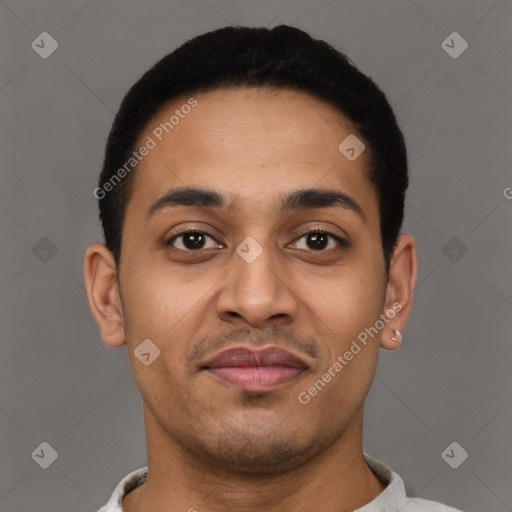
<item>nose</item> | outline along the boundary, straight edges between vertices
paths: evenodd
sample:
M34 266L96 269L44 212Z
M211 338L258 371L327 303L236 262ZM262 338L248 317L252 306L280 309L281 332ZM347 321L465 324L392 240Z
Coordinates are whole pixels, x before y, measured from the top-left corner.
M272 256L271 250L265 248L257 258L253 260L243 257L243 252L233 254L233 266L222 282L223 286L217 299L216 307L218 316L223 320L235 323L245 322L256 328L261 328L271 322L285 324L294 320L297 314L297 301L291 287L287 272L282 267L282 262L277 262L278 258ZM249 249L254 252L254 246Z

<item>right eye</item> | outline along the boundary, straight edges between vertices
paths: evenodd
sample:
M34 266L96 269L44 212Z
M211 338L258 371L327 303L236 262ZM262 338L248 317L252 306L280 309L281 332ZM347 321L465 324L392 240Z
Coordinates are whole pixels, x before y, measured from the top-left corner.
M165 245L180 250L190 252L196 252L199 250L204 249L219 248L219 245L212 236L205 232L197 230L185 230L170 237L165 243ZM210 247L205 247L205 244L208 237L216 243ZM180 240L179 244L182 247L177 247L173 244L178 240Z

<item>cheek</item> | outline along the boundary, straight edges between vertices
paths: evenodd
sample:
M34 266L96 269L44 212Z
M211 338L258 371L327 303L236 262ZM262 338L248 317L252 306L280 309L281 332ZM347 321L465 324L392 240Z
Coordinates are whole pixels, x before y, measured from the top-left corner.
M376 258L365 261L361 259L360 264L348 266L327 284L319 297L324 324L329 326L328 341L329 360L324 371L331 370L336 376L324 397L327 403L331 400L340 404L352 404L356 406L365 396L371 384L377 361L380 342L381 330L374 330L383 310L386 286L383 276L383 268Z
M376 322L382 311L384 302L385 286L380 273L370 265L363 268L346 266L326 279L318 280L315 286L310 286L308 295L307 306L318 319L320 324L330 328L330 335L336 337L336 348L340 350L363 330ZM314 280L309 283L313 284Z
M153 412L184 407L188 392L186 385L186 353L187 343L205 317L200 312L200 300L207 294L208 288L205 283L197 282L184 286L177 272L150 272L150 268L137 273L126 270L126 284L123 288L124 321L130 361L134 378L142 396ZM148 366L136 356L137 347L146 339L151 340L149 352L157 355Z
M322 361L322 366L307 382L302 390L312 397L312 409L320 408L325 422L330 422L334 425L356 413L364 399L371 385L377 361L380 342L380 332L376 333L369 329L376 324L382 311L384 289L382 285L378 286L376 278L362 276L354 272L330 281L317 296L313 311L317 327L317 336L323 343L326 353Z
M167 336L173 336L174 332L180 328L180 324L188 322L190 318L194 318L194 310L200 306L202 300L206 300L210 286L205 280L196 279L192 282L187 283L181 275L179 269L173 268L156 268L153 270L149 268L131 272L128 268L125 275L129 276L122 287L125 307L124 311L126 319L136 330L138 334L146 337L165 340Z
M147 337L154 342L160 351L159 358L154 362L159 365L155 370L155 375L148 376L145 368L139 369L141 385L145 387L156 385L154 389L167 388L171 382L177 390L185 385L182 395L190 392L190 356L191 342L203 335L215 336L215 328L208 328L208 324L217 326L214 297L219 291L226 269L197 270L193 278L179 269L155 265L154 269L148 267L136 277L132 274L129 286L131 295L126 312L126 319L130 326L130 335L127 343L133 347ZM148 393L157 396L158 392L147 389ZM169 396L169 400L179 401L178 398ZM133 359L133 364L137 366L138 361ZM159 381L164 384L155 385Z

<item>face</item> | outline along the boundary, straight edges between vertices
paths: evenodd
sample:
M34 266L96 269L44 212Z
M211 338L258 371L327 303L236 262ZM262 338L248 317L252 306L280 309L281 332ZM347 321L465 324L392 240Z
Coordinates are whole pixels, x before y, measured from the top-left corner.
M300 92L262 88L240 88L193 95L197 103L192 109L182 109L179 122L168 133L157 129L188 101L187 97L168 103L148 125L137 146L151 138L156 144L137 166L123 227L119 287L122 321L114 345L127 344L134 377L143 399L146 425L173 444L213 464L222 464L240 471L276 471L300 465L335 444L361 424L363 402L371 383L383 334L391 329L392 320L362 344L364 330L376 325L397 297L387 280L381 243L377 194L367 176L367 151L351 162L337 147L356 130L334 107ZM143 364L133 353L144 339L161 352L149 365ZM171 194L183 188L202 189L210 194Z

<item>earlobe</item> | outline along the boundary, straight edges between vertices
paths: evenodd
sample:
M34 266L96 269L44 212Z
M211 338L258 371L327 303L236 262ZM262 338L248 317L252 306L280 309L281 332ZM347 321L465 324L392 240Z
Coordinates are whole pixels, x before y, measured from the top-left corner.
M402 335L398 329L391 329L391 333L385 332L382 337L381 343L381 347L387 350L391 351L399 349L402 343Z
M415 243L413 238L409 235L401 235L397 240L390 265L390 269L385 301L385 313L388 319L388 323L382 334L381 341L381 347L387 350L397 350L400 346L402 342L402 334L405 328L412 306L413 296L417 274L417 261Z
M115 348L122 346L126 343L123 322L123 313L117 281L117 273L114 259L110 250L103 243L94 243L87 249L84 262L84 279L90 308L95 321L99 328L103 341L109 346Z

